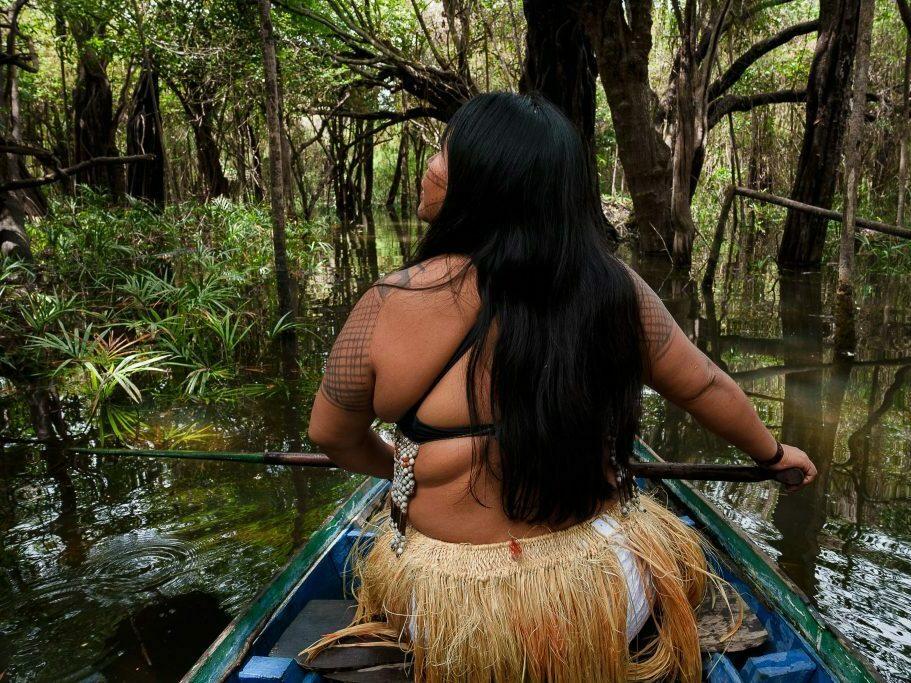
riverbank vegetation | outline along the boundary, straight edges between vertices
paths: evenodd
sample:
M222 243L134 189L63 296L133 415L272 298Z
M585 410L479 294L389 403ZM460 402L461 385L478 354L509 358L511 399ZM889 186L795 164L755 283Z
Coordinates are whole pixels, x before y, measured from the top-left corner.
M315 330L307 311L327 304L341 321L360 287L342 256L353 252L369 278L380 274L375 238L378 217L397 225L399 257L407 254L419 192L421 175L448 117L471 95L491 89L538 90L560 105L577 126L598 166L606 229L656 286L680 290L702 279L725 296L733 281L787 269L817 270L838 261L850 286L854 253L864 271L908 272L907 216L911 7L907 1L834 0L830 2L722 0L671 3L516 0L255 1L15 0L4 8L0 139L0 374L4 393L31 386L35 436L43 438L71 433L59 408L60 388L79 394L84 407L76 433L98 424L123 441L141 432L124 406L165 393L202 401L273 389L315 363L310 355L330 342L335 329ZM853 293L842 291L844 325L853 325ZM334 285L312 278L334 268ZM725 199L732 185L753 193ZM851 354L852 335L845 332L841 351Z

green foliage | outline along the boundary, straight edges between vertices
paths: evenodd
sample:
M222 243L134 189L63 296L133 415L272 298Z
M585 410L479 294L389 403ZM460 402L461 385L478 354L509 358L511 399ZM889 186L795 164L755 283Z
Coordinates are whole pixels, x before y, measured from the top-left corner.
M127 397L137 403L142 399L141 391L134 381L134 376L141 373L166 372L162 363L169 355L133 349L143 342L141 338L130 339L123 336L112 336L110 329L94 334L90 323L84 330L68 332L61 326L60 334L46 332L40 335L29 335L25 349L44 351L56 360L52 365L51 376L59 375L65 368L74 367L82 371L91 399L89 415L93 415L101 403L110 399L118 388L123 390Z
M53 202L50 215L30 227L36 252L42 254L40 269L4 259L0 267L0 362L31 375L51 377L69 392L84 396L90 418L96 417L119 439L143 426L128 405L178 388L181 393L198 401L217 395L230 401L239 398L229 391L251 378L247 375L271 361L276 339L286 330L308 331L304 324L276 314L269 217L265 206L244 205L221 199L203 204L181 204L157 213L142 203L112 208L103 197L87 193ZM289 244L299 247L290 254L297 277L322 263L332 251L324 239L327 224L294 222L289 227ZM154 377L165 375L176 382L155 382Z

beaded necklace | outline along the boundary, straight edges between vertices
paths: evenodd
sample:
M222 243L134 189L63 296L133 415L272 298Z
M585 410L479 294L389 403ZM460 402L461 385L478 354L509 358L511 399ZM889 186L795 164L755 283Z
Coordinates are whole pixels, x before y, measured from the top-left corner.
M393 529L393 538L390 544L391 548L397 556L402 554L405 544L405 535L409 500L415 493L414 465L419 448L419 444L407 438L397 427L394 433L394 467L390 499L390 523Z

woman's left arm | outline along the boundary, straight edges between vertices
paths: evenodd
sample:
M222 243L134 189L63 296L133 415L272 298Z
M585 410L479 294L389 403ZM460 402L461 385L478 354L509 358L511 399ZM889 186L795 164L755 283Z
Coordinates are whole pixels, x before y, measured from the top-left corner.
M320 447L331 460L346 470L392 479L394 446L385 442L371 427L376 416L373 407L375 373L371 355L371 342L384 297L380 287L372 286L361 298L352 310L333 346L319 390L315 396L308 429L308 437L311 442Z
M684 409L705 427L749 455L759 464L770 461L777 456L778 442L761 420L748 397L732 378L722 370L691 342L676 323L658 296L631 268L630 273L636 286L643 332L645 372L645 382L670 401ZM782 444L783 456L771 469L776 470L798 466L805 474L802 484L787 489L795 490L812 482L816 478L817 470L806 454L798 447Z

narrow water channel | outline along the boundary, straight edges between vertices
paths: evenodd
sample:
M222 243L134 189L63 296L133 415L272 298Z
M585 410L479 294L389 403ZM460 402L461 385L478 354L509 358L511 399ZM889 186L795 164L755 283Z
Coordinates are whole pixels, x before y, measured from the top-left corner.
M0 668L5 680L175 681L360 480L341 471L292 471L276 466L76 456L24 444L0 446ZM911 667L911 291L909 277L871 275L859 288L858 353L851 362L835 362L831 348L833 284L828 274L779 279L772 271L766 276L729 279L708 300L682 282L651 277L686 332L749 393L763 417L783 441L805 448L821 471L816 487L787 497L770 485L705 484L703 490L774 557L781 567L891 680L906 680ZM255 374L256 391L239 388L233 398L202 403L185 400L141 406L148 433L138 447L161 446L175 424L199 430L192 448L218 450L306 449L305 422L322 358L363 285L399 264L415 227L381 222L373 239L353 230L336 236L330 266L311 275L301 292L309 331L303 336L304 378L292 387L270 381L268 369ZM730 462L740 456L656 395L648 394L643 434L655 450L671 460ZM31 437L32 415L21 394L7 389L0 392L0 430L5 436ZM64 414L78 424L83 406L64 391Z

